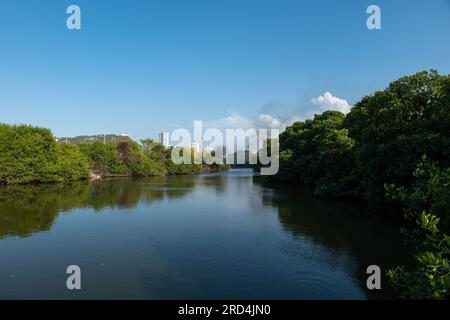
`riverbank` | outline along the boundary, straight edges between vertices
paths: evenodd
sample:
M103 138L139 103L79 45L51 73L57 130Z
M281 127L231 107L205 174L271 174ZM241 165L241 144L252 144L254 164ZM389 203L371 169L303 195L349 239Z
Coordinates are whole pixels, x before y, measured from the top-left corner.
M97 180L106 177L141 177L175 175L186 175L195 174L206 171L215 171L226 170L229 166L224 166L200 164L174 164L171 160L172 148L165 148L161 145L151 140L144 140L141 145L131 140L125 141L104 143L98 142L77 144L58 142L49 129L22 125L12 125L0 124L0 184L18 184L64 182L89 179Z

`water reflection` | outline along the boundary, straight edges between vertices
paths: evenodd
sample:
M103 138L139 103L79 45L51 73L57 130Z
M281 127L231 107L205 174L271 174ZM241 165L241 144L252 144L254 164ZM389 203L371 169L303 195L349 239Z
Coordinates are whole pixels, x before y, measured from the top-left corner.
M115 179L99 182L77 182L65 184L18 185L0 186L0 239L12 236L27 237L38 231L49 231L60 212L66 212L76 208L91 208L98 211L108 208L134 208L140 201L149 204L168 198L178 198L183 197L193 190L195 183L190 177L179 177L175 179L170 179L166 177L159 177L149 180Z
M224 298L246 299L303 298L390 298L393 293L383 284L383 292L370 292L365 289L366 267L372 264L380 265L383 270L392 265L407 263L410 253L402 246L397 223L368 214L362 204L313 197L309 190L295 187L265 185L260 177L254 177L251 171L234 170L226 173L181 177L161 177L145 179L118 179L91 183L82 182L60 185L14 186L0 187L0 256L9 256L0 266L0 297L55 298L69 298L73 297L59 285L65 281L61 270L75 260L86 268L87 282L91 281L91 291L85 289L77 298L167 298L171 299ZM28 287L32 281L41 281L42 292L37 293ZM11 273L23 274L21 279L8 277ZM121 283L114 281L119 274Z
M273 206L277 208L280 222L284 229L297 239L309 239L316 244L320 244L330 249L334 249L338 252L343 252L356 261L355 276L363 281L367 278L366 267L373 264L382 266L383 270L399 265L412 263L412 248L406 248L399 234L400 226L398 221L388 219L384 216L378 216L368 211L363 203L333 199L314 198L312 190L305 188L289 186L279 186L263 196L263 202L267 205ZM384 291L382 298L395 297L394 293L387 283L385 275L383 273ZM377 298L377 292L372 292L363 287L367 295ZM261 181L259 185L265 185Z

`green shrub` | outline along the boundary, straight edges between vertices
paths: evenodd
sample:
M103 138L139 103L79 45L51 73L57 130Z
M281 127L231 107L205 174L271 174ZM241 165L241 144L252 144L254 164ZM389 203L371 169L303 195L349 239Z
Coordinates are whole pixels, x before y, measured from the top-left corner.
M84 156L80 153L76 147L64 147L58 144L54 138L50 130L46 129L23 125L15 126L1 124L0 127L0 182L5 183L18 183L51 182L74 180L88 177L88 162Z
M442 169L434 162L423 156L413 174L414 179L411 187L389 185L385 185L387 197L396 204L401 204L406 220L417 222L418 228L402 230L409 240L417 247L416 264L413 268L398 267L389 271L388 276L403 298L424 299L439 299L450 298L450 237L445 233L449 231L450 213L450 168Z
M304 122L298 122L289 127L280 136L280 170L276 178L286 180L290 180L315 186L315 190L317 194L328 195L335 195L352 194L353 190L350 180L350 176L353 164L353 155L354 143L352 139L348 137L348 131L343 127L345 115L337 111L327 111L320 115L316 115L312 120L307 120Z

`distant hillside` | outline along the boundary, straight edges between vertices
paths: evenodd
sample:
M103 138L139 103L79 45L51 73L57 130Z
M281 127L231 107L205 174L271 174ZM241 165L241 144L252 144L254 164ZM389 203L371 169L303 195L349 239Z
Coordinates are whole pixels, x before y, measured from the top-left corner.
M75 144L89 143L100 142L108 142L106 143L115 142L121 142L132 141L132 139L127 135L106 134L106 135L101 134L99 135L86 136L68 137L64 137L58 138L59 143L60 142L65 142Z

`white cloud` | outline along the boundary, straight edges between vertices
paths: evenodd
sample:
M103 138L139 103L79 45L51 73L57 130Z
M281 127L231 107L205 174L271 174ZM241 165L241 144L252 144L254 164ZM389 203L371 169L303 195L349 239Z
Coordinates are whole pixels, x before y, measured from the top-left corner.
M255 116L245 116L238 113L231 113L227 116L216 121L205 122L205 127L210 128L216 128L223 131L226 129L236 129L240 128L245 130L262 128L269 129L279 129L281 133L289 126L298 121L304 121L313 118L315 114L319 114L327 110L336 110L345 114L349 112L351 107L347 100L336 97L327 91L322 95L316 98L311 99L311 104L302 106L290 111L283 113L278 112L280 108L273 106L271 111L268 110Z
M268 114L260 114L258 117L259 121L268 126L268 128L274 128L279 129L282 125L282 121L275 117Z
M339 111L345 114L346 114L351 111L350 110L351 106L347 101L347 100L336 97L335 97L329 92L325 92L324 94L316 98L311 99L311 101L314 105L318 105L322 109L319 111L334 110Z
M212 123L212 127L221 128L237 129L238 128L247 129L256 127L255 126L254 121L249 118L242 115L235 113L233 113L228 116L219 120L217 124L217 122Z
M248 116L233 112L229 113L228 116L212 121L203 121L203 130L210 129L219 129L225 138L226 129L241 129L245 130L252 129L278 129L281 133L289 126L296 122L313 118L315 114L319 114L327 110L336 110L346 114L350 111L351 105L345 100L334 96L328 91L316 98L311 99L310 102L289 110L278 104L270 105L270 108L266 108L260 113L252 116ZM249 146L253 146L256 142L256 136L252 135L249 142ZM222 145L222 142L217 142L216 145ZM214 147L208 143L209 146Z

